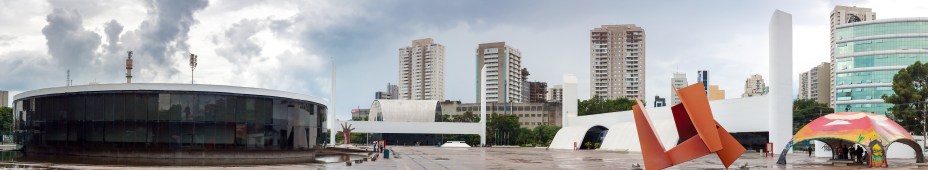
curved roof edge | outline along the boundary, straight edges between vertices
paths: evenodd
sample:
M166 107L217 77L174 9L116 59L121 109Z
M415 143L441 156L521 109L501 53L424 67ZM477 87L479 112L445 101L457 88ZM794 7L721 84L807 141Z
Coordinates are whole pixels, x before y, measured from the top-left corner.
M28 91L15 95L13 101L24 98L54 94L85 92L116 91L182 91L205 92L210 92L254 95L287 98L314 102L328 106L329 104L327 99L317 97L308 95L290 92L275 90L247 87L243 87L222 85L192 84L147 83L132 83L128 84L105 84L83 85L47 88Z
M865 21L839 25L834 28L837 29L851 27L863 25L876 24L884 23L901 22L907 22L924 21L928 22L928 17L912 17L908 18L898 18L880 19Z

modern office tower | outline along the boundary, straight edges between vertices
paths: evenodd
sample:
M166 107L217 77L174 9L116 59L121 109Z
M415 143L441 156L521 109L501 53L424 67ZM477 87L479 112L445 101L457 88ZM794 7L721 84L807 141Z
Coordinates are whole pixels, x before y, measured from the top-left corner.
M654 107L665 107L666 105L666 99L664 98L658 97L660 96L655 96L654 105Z
M670 92L671 94L671 105L675 105L681 102L680 98L676 94L675 90L685 87L689 85L685 73L681 73L677 72L679 73L674 73L672 78L671 79L672 86L673 86Z
M745 82L744 92L742 96L743 97L749 97L760 96L766 94L766 85L762 76L758 74L754 74L747 78Z
M885 114L893 104L885 103L881 96L894 94L892 86L894 76L902 69L918 61L923 63L928 62L928 18L893 18L856 22L836 26L833 36L835 41L832 45L833 51L835 78L835 99L835 111L866 112L881 114Z
M717 85L709 85L708 89L709 87L708 93L709 93L708 97L710 101L715 100L724 100L725 98L725 90L719 89L721 88Z
M817 102L830 105L830 90L831 78L830 74L831 67L831 63L824 62L819 65L815 67L808 71L801 73L799 78L799 82L800 82L798 99L812 99Z
M524 86L528 88L522 89L528 93L524 93L527 97L528 98L524 101L526 102L537 103L546 102L547 100L547 95L548 91L546 82L526 82L526 86Z
M701 70L697 71L698 74L696 82L702 82L704 87L704 92L705 90L708 97L710 95L709 90L708 75L708 71L706 70Z
M479 44L476 50L477 69L476 80L476 94L477 104L482 99L482 95L487 95L487 102L516 103L522 102L522 71L521 60L522 56L519 50L511 47L504 42L489 43ZM486 94L480 94L480 70L485 64L487 71L486 84Z
M563 89L562 85L554 85L551 87L547 88L546 101L551 102L562 102L563 96Z
M0 90L0 107L10 107L9 104L9 92L7 91Z
M590 60L591 64L590 71L590 89L591 97L595 96L605 99L645 97L645 88L646 72L646 56L645 33L643 29L632 24L625 24L623 25L604 25L599 28L595 28L590 31Z
M433 42L432 38L425 38L412 41L412 45L407 47L399 48L399 99L410 100L444 100L444 46Z
M852 23L875 20L876 18L876 13L869 8L852 7L842 6L836 6L831 13L830 18L830 45L831 43L830 52L831 65L830 76L830 101L828 104L835 109L836 97L836 86L835 82L836 78L836 46L836 30L838 26Z
M390 84L388 83L386 91L381 91L375 92L375 99L397 99L399 98L398 91L398 86L396 85Z

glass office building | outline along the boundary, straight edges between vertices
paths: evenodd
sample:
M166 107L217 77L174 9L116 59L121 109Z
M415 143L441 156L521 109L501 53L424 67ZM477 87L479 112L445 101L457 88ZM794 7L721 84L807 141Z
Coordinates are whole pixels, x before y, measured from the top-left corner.
M41 153L116 157L221 158L263 158L303 156L311 157L322 142L325 130L322 125L327 111L326 101L320 98L300 94L264 89L211 85L173 84L101 84L43 89L25 92L14 97L14 141L28 153Z
M928 61L928 18L899 18L868 21L839 25L834 32L835 39L833 43L835 56L835 111L856 111L886 114L892 104L885 103L880 96L893 94L892 85L894 75L900 70L918 61L924 62Z

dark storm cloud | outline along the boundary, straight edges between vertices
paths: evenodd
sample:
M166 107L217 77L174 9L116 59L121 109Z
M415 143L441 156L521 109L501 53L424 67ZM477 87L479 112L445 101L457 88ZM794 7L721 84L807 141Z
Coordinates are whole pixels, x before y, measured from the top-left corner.
M203 0L150 0L148 3L148 17L143 21L138 29L126 33L123 37L125 46L134 51L139 58L139 63L155 75L150 76L163 77L168 77L179 74L179 70L173 68L172 58L178 53L186 53L190 51L187 41L191 26L197 23L197 21L192 14L207 7L209 1Z
M107 22L104 27L104 31L107 37L107 42L108 44L106 48L108 54L109 53L113 53L122 50L120 45L119 44L119 37L122 32L124 27L118 22L116 20L112 20L108 22Z
M95 58L95 52L101 44L101 36L89 30L85 30L82 26L82 20L81 16L77 11L61 9L54 9L52 13L48 15L46 19L48 23L42 30L47 40L48 52L57 63L74 67L84 67L91 63Z

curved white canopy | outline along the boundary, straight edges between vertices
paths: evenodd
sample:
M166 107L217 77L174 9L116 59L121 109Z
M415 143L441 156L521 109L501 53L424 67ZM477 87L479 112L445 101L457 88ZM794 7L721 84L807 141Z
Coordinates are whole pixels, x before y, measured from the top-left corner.
M34 90L21 93L14 96L14 101L24 98L47 95L67 93L93 92L112 91L180 91L209 92L254 95L286 98L313 102L328 106L328 100L308 95L282 91L256 88L219 85L191 84L177 84L155 83L129 83L125 84L104 84L82 85L62 87L57 87Z

